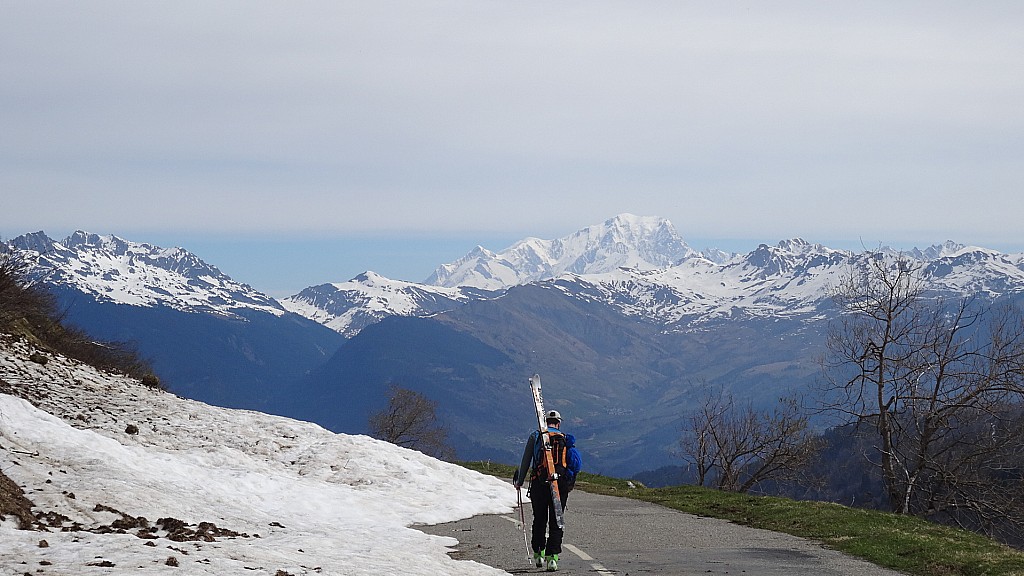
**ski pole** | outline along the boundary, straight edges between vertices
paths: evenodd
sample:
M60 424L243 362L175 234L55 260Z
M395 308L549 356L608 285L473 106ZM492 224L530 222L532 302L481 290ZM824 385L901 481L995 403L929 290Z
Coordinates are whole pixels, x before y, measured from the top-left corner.
M528 562L532 562L532 552L528 538L525 522L525 516L521 491L521 487L517 486L517 494L520 518L521 525L525 544L527 549L527 553L526 557Z

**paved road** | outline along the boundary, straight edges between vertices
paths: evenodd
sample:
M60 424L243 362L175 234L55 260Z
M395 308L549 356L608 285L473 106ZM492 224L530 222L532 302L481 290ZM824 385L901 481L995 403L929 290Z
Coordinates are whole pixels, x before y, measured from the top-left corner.
M722 520L697 517L660 506L633 500L574 491L570 496L566 513L566 530L558 575L636 576L653 574L670 576L695 575L822 576L894 576L899 574L824 548L814 542L779 533L739 526ZM458 522L418 528L428 533L455 537L460 543L452 554L455 558L476 561L516 574L543 572L528 562L526 545L516 515L479 516ZM528 502L525 512L529 531L531 516Z

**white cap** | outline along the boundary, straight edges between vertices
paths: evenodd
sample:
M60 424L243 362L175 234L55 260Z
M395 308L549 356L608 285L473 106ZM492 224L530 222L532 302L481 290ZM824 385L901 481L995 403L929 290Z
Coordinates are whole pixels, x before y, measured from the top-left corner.
M552 410L548 412L546 416L546 420L556 420L560 422L562 418L561 417L559 412L555 410Z

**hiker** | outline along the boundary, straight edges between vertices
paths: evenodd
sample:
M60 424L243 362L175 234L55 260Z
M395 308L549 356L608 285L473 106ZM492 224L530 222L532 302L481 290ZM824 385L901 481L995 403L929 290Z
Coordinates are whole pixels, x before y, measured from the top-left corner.
M548 482L551 475L556 474L561 504L564 511L569 492L573 489L577 475L581 468L581 458L575 447L574 435L563 433L560 428L562 418L558 411L552 410L546 413L546 421L555 469L553 473L548 471L539 430L535 430L527 441L520 466L513 478L513 483L517 489L521 487L532 462L532 470L528 492L533 510L532 543L533 557L536 567L545 567L548 572L557 570L564 530L558 527Z

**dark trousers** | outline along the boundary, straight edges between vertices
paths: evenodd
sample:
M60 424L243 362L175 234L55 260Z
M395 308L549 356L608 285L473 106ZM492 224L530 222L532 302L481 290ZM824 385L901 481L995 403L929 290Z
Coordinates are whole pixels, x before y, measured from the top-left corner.
M563 529L558 527L554 509L552 502L551 490L546 480L540 478L536 478L531 481L529 492L533 513L532 538L531 544L534 552L544 550L547 555L560 554L563 535ZM562 487L560 482L560 498L563 510L567 500L569 490Z

